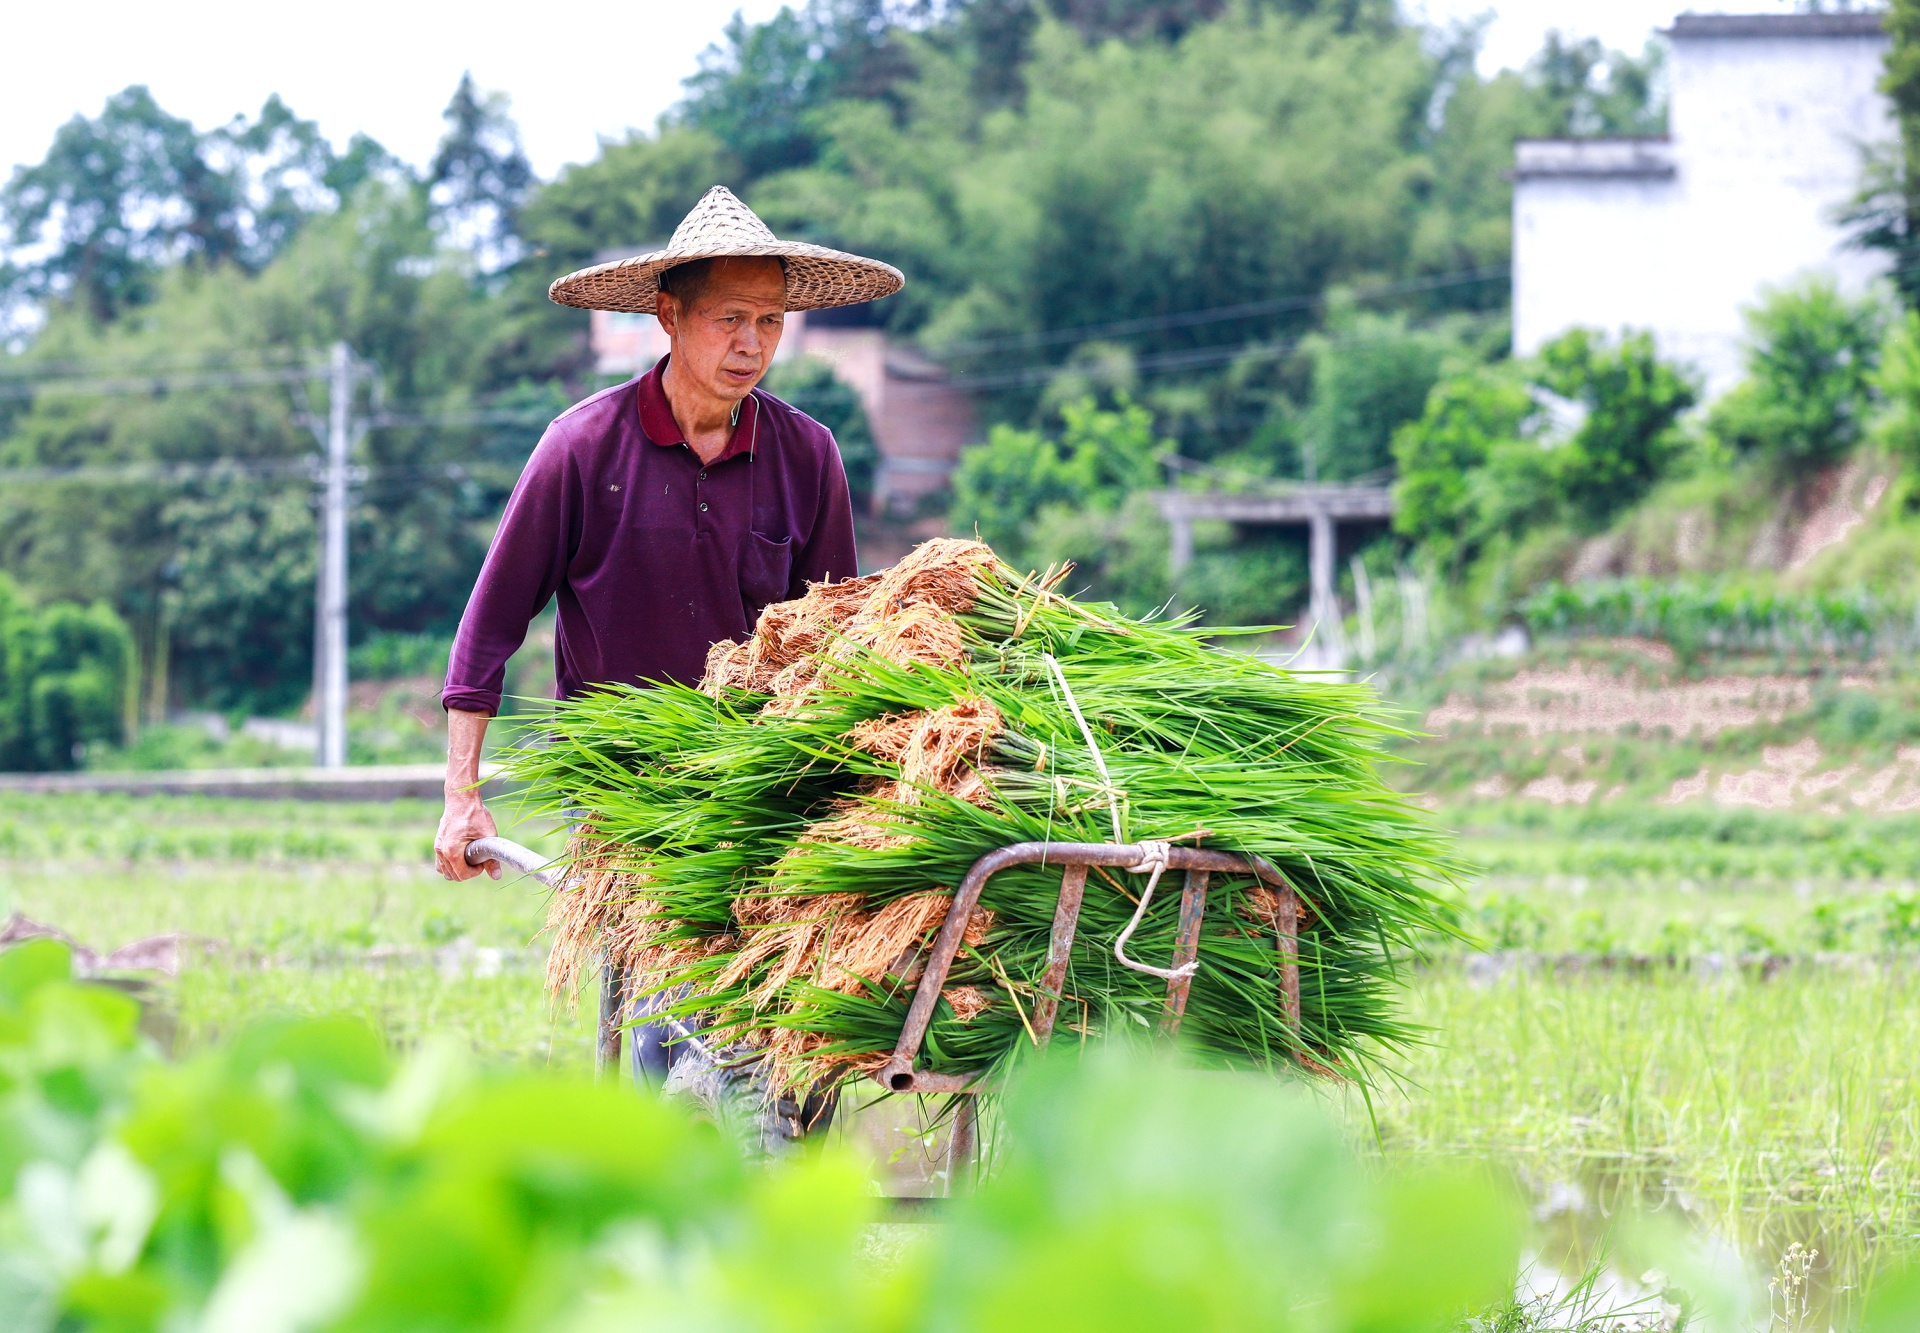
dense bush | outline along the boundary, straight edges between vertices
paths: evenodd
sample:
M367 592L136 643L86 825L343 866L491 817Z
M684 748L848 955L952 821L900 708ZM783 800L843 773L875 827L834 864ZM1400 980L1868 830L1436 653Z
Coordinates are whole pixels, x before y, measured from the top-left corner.
M1686 450L1678 419L1695 400L1695 390L1681 372L1658 360L1650 336L1632 333L1613 343L1578 328L1553 341L1531 360L1474 369L1436 384L1419 419L1400 428L1393 447L1399 470L1395 528L1441 567L1456 571L1502 539L1518 539L1531 528L1558 523L1580 531L1594 531L1644 496Z
M35 607L4 574L0 574L0 770L43 771L76 768L88 744L117 742L122 734L131 652L128 630L111 609L100 603L84 607L65 602Z
M1887 323L1886 311L1876 299L1844 297L1830 279L1818 278L1771 292L1747 314L1746 379L1713 405L1709 430L1737 455L1761 458L1790 472L1824 465L1838 459L1861 441L1871 408L1876 368Z
M1301 348L1312 364L1310 396L1298 427L1302 472L1328 481L1380 474L1393 468L1392 439L1402 425L1421 416L1429 394L1449 360L1460 356L1460 342L1447 331L1411 328L1404 314L1383 315L1343 309L1331 314L1327 332L1309 337Z
M1156 456L1164 444L1155 438L1150 412L1123 401L1116 410L1105 410L1089 399L1064 406L1059 434L1002 425L994 428L985 444L965 452L954 475L950 517L955 531L978 534L1013 564L1028 560L1035 523L1051 505L1070 511L1115 511L1130 491L1152 485L1156 478ZM1076 558L1099 554L1089 549Z

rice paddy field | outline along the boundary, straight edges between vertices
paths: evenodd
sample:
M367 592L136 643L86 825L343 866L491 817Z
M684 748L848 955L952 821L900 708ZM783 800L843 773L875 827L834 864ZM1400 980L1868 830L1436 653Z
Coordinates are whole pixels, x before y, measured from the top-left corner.
M1511 1176L1535 1202L1541 1272L1576 1274L1605 1259L1617 1231L1641 1215L1666 1216L1738 1248L1762 1277L1804 1269L1812 1300L1788 1327L1844 1327L1876 1272L1920 1249L1920 841L1920 824L1896 814L1842 819L1795 811L1566 810L1489 799L1441 809L1483 871L1460 904L1475 946L1444 941L1408 977L1408 1012L1428 1038L1397 1060L1398 1079L1367 1096L1332 1091L1359 1139L1391 1161L1438 1156L1485 1160ZM186 1054L266 1012L358 1012L404 1047L435 1036L464 1043L491 1060L581 1070L590 1065L590 1016L549 1002L541 989L543 894L529 881L441 883L426 866L437 809L424 803L297 805L210 799L9 795L0 807L0 909L52 926L101 952L155 934L183 935L179 975L149 982L153 1035ZM521 823L508 836L554 849L552 830ZM1638 1270L1613 1274L1629 1296Z

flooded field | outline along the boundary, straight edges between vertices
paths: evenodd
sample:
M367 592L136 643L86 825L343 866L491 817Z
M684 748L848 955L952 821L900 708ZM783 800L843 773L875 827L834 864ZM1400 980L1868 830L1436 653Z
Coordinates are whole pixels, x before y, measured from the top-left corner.
M1410 969L1408 1005L1431 1039L1394 1060L1396 1076L1369 1096L1340 1096L1356 1137L1394 1161L1467 1158L1492 1164L1534 1200L1533 1281L1546 1288L1597 1272L1593 1301L1659 1316L1645 1236L1669 1223L1721 1247L1804 1304L1804 1329L1844 1323L1877 1272L1920 1247L1920 924L1912 878L1920 862L1920 831L1895 815L1853 824L1796 814L1583 813L1489 802L1441 814L1467 833L1463 851L1485 871L1465 887L1460 921L1470 940L1435 941L1432 960ZM584 1069L591 1057L587 1015L545 998L536 937L545 903L524 880L445 885L423 865L435 812L424 806L293 806L181 799L36 801L0 814L0 905L101 951L172 935L179 975L150 981L157 1030L180 1052L195 1050L261 1013L348 1011L368 1017L398 1046L447 1035L493 1060ZM941 1189L940 1128L911 1115L880 1112L852 1130L896 1189Z

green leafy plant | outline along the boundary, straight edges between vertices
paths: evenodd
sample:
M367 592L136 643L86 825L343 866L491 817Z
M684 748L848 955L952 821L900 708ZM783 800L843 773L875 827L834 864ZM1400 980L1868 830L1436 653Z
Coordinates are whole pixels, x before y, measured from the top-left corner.
M1010 1095L997 1170L939 1229L889 1263L867 1257L876 1205L859 1166L839 1149L753 1173L715 1129L634 1091L534 1075L490 1076L441 1046L396 1067L373 1032L350 1020L267 1021L185 1064L166 1064L137 1034L138 1005L121 993L71 980L64 948L43 942L0 953L0 1164L10 1185L0 1201L0 1322L13 1333L75 1328L353 1331L583 1329L658 1325L896 1333L982 1327L1052 1333L1181 1327L1366 1333L1445 1328L1511 1286L1521 1214L1504 1194L1472 1175L1364 1170L1311 1101L1262 1077L1202 1073L1120 1046L1036 1065Z
M996 425L985 444L965 453L956 472L950 519L955 532L975 534L1016 561L1026 560L1034 525L1047 509L1115 511L1131 490L1153 484L1156 474L1155 459L1165 444L1154 435L1152 415L1143 407L1123 401L1114 409L1102 408L1089 398L1064 405L1059 435Z
M1876 299L1844 297L1830 279L1813 279L1771 292L1748 313L1747 379L1713 405L1708 430L1738 455L1760 458L1790 473L1824 465L1844 455L1861 441L1873 402L1874 375L1888 314Z
M59 602L36 608L4 574L0 574L0 770L57 770L77 767L90 744L110 744L121 739L131 658L131 638L123 621L105 604L83 606Z

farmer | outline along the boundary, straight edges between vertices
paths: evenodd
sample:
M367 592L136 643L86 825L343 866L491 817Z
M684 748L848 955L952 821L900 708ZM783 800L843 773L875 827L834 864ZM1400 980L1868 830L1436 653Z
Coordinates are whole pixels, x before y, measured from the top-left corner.
M765 604L803 595L807 584L858 574L847 480L833 436L821 424L757 387L779 346L785 312L865 302L899 291L904 277L888 264L812 245L779 241L756 215L723 187L713 187L680 224L666 249L572 273L552 284L550 299L573 307L656 314L670 353L643 376L585 399L548 426L514 489L454 639L442 701L449 723L449 762L434 855L441 875L460 881L500 866L469 867L463 853L469 841L495 834L495 823L478 794L479 764L488 722L501 706L505 665L550 599L558 599L555 675L562 699L608 684L697 683L712 643L746 638ZM644 1027L633 1034L637 1070L657 1085L668 1071L662 1031Z

